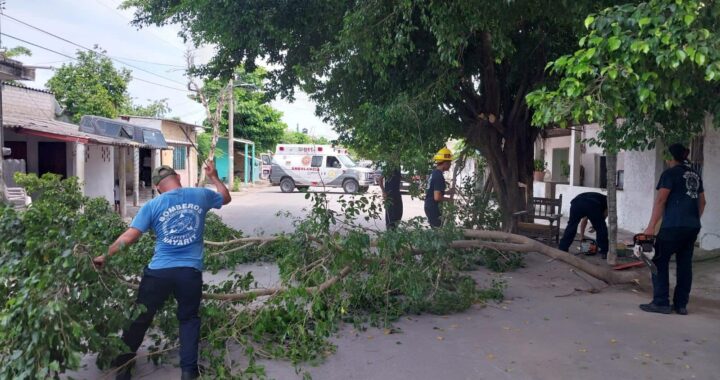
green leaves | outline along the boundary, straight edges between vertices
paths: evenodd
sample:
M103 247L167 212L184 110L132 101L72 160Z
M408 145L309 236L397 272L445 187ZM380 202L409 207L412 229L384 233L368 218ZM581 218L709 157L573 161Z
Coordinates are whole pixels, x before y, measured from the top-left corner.
M697 0L678 2L674 0L651 0L638 6L626 5L610 8L595 15L588 32L580 41L589 48L577 50L572 59L561 57L552 64L553 72L561 77L556 90L541 89L527 96L528 104L536 110L532 121L539 125L564 122L567 118L579 123L597 120L607 127L617 129L604 134L595 142L610 150L643 148L649 146L655 138L670 139L694 133L702 128L705 113L720 111L720 100L716 99L717 87L714 81L720 78L720 73L711 62L720 62L720 33L714 13L717 5L710 6ZM616 120L621 118L626 121L616 126Z
M591 15L591 16L586 17L584 21L584 25L586 29L589 29L591 25L592 25L595 20L595 17Z

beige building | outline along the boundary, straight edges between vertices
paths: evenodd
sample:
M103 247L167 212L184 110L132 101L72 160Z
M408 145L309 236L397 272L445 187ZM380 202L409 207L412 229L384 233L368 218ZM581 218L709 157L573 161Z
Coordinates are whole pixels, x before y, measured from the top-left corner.
M199 173L198 158L197 151L194 146L197 146L197 129L203 127L176 120L160 118L125 115L120 118L133 124L155 129L161 131L168 145L172 149L160 151L158 160L154 162L152 153L140 158L143 167L141 171L151 171L153 166L164 165L168 165L174 168L180 176L183 186L194 186L197 182Z

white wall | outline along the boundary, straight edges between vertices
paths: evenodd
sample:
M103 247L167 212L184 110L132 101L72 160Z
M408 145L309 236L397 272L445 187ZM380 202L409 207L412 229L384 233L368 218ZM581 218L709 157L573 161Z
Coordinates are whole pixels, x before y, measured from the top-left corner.
M564 148L569 149L571 142L571 136L563 136L561 137L556 137L545 139L543 144L544 154L544 160L547 165L547 172L545 178L546 180L550 180L551 178L555 177L553 171L554 166L560 167L558 162L556 166L553 160L553 149L559 149Z
M708 121L705 129L703 175L703 182L707 204L702 220L703 228L698 238L701 248L709 250L720 248L720 131L712 127Z
M161 130L162 120L158 119L146 118L140 118L130 117L129 121L125 121L135 125L142 126L155 129L157 130ZM126 120L121 120L124 121Z
M85 176L86 180L85 187L85 195L91 197L103 197L113 204L114 200L113 190L114 186L114 147L102 145L86 145L87 150L85 164Z

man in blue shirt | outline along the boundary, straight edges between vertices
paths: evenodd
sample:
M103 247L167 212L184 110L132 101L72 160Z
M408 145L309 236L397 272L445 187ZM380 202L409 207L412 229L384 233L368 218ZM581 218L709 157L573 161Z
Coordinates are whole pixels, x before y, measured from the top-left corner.
M109 248L107 254L96 257L93 261L97 267L102 268L108 259L126 246L133 244L150 228L155 232L156 242L154 254L149 265L145 268L138 292L137 303L145 306L146 310L123 333L123 340L131 352L117 356L113 364L117 367L125 365L117 374L117 379L130 379L132 366L126 364L133 359L156 313L172 293L178 302L177 317L179 321L180 359L183 380L199 378L198 359L198 349L200 328L199 307L202 294L203 240L205 217L211 208L219 209L231 201L230 193L220 179L212 163L208 163L205 168L206 177L215 185L217 192L204 188L183 188L176 172L169 166L157 167L152 174L152 182L161 195L151 200L141 208L129 227Z
M431 228L438 228L442 226L440 203L450 199L445 197L446 193L446 185L443 173L450 169L452 161L452 152L446 147L442 147L434 157L436 163L436 167L431 174L427 186L424 203L424 210Z

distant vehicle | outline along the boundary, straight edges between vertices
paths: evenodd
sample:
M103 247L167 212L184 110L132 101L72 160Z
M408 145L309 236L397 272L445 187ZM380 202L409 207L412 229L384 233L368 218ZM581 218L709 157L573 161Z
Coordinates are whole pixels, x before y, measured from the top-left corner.
M265 153L261 153L260 157L261 159L261 170L260 175L261 179L269 179L272 165L272 154L269 152Z
M365 192L374 182L373 170L357 166L348 155L339 153L336 149L329 145L299 144L278 144L272 162L269 178L272 185L279 185L282 192L291 192L296 188L301 191L305 191L311 186L317 186L337 188L342 188L347 193Z

